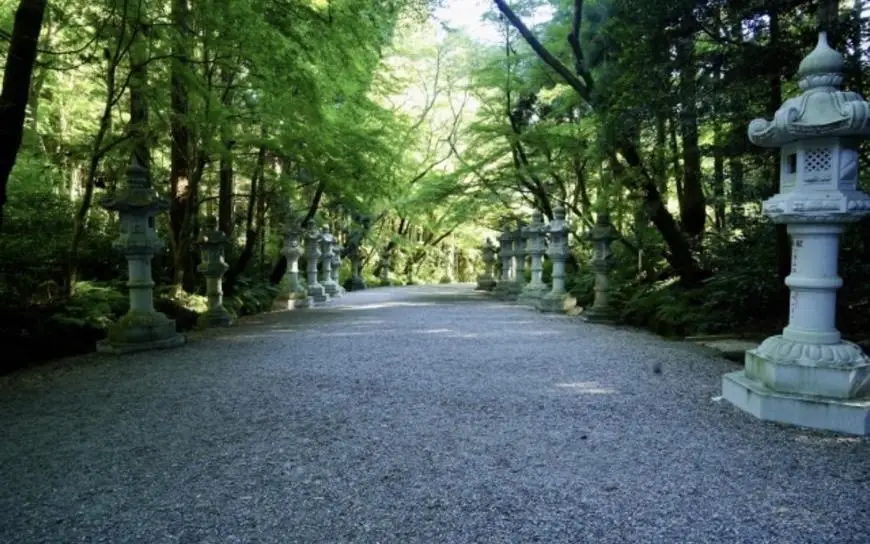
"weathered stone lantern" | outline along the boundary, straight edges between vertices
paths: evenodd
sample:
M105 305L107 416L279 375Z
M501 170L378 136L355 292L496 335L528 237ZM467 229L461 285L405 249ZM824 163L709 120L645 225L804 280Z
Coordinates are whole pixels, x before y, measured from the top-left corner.
M312 306L313 300L309 295L308 291L303 285L299 277L299 260L304 250L302 242L303 231L296 225L292 225L285 233L285 244L281 251L286 260L287 266L284 279L286 292L279 298L281 309L306 308Z
M608 323L614 322L616 317L609 300L609 274L615 265L615 259L611 249L611 243L619 238L618 234L610 222L609 213L598 213L595 225L589 233L587 238L593 243L593 258L589 266L595 274L594 295L593 305L582 313L581 317L589 322Z
M749 124L749 141L763 147L781 148L780 192L763 203L763 213L777 223L786 223L792 242L792 269L785 281L790 290L789 325L778 335L769 338L745 355L745 370L728 374L723 379L723 396L729 402L761 419L861 435L870 434L870 360L857 345L843 340L835 325L836 290L843 284L837 273L839 237L846 225L870 213L870 196L858 191L858 143L870 136L870 106L858 93L841 91L843 57L828 46L825 33L820 34L817 47L801 62L798 74L803 95L787 100L770 121L756 119Z
M531 224L524 229L527 237L526 253L530 256L531 279L520 294L518 300L522 304L536 306L538 302L549 289L543 281L543 257L546 252L545 226L541 212L535 211L532 216Z
M364 290L366 287L362 274L362 255L361 248L363 240L371 222L368 217L364 216L358 219L359 227L351 229L348 242L347 255L351 263L351 277L349 285L349 290L353 291L360 290Z
M538 310L545 312L564 312L566 300L569 296L565 288L565 266L568 256L568 228L565 218L565 211L563 207L558 207L553 210L554 217L547 227L550 234L550 244L547 254L552 262L552 285L551 290L541 297L536 306Z
M340 271L342 263L342 254L344 247L338 243L337 238L332 249L332 261L331 265L332 281L336 287L336 292L335 296L341 296L345 291L340 282Z
M128 171L128 183L119 190L101 199L100 205L107 210L120 212L120 235L114 245L127 257L128 265L129 311L115 323L109 326L107 338L97 344L97 351L117 354L149 349L178 346L185 342L185 337L177 332L175 322L155 310L153 303L153 283L151 269L151 261L155 253L163 247L156 231L155 214L168 208L167 200L159 196L150 184L147 171L134 156Z
M217 220L214 216L209 216L204 220L203 229L199 242L201 253L201 262L198 269L206 278L207 311L198 317L198 325L202 327L227 326L232 325L234 318L223 305L222 277L229 267L225 260L225 250L229 242L228 237L218 229Z
M490 291L496 287L496 281L493 276L494 265L496 258L496 253L498 249L490 238L487 237L481 250L482 254L482 259L484 263L484 273L478 277L477 282L476 290Z
M501 277L494 291L495 296L503 298L509 295L511 289L510 284L513 283L514 272L513 265L513 232L506 225L499 238L499 257L501 260Z
M527 235L525 231L525 225L523 221L518 220L516 228L513 233L512 240L513 244L512 249L514 260L514 274L513 281L510 285L510 291L508 297L511 300L516 300L526 286L527 282L525 276L525 263L527 255L526 245L527 243Z
M333 281L332 274L333 249L335 242L335 238L331 233L328 226L322 228L320 239L321 261L321 277L320 282L329 298L337 296L338 292L337 284Z
M321 238L321 233L314 224L310 225L305 234L305 245L307 265L307 282L308 296L312 298L313 302L317 304L327 302L329 298L325 291L324 286L318 282L318 264L320 260L321 252L320 248Z

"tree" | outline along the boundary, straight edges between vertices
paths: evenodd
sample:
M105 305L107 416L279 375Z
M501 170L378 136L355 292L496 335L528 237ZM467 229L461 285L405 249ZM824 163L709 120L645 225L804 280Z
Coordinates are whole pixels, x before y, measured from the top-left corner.
M0 230L3 223L3 209L7 201L7 185L21 145L31 80L34 65L36 60L40 33L48 0L20 0L15 15L0 94Z

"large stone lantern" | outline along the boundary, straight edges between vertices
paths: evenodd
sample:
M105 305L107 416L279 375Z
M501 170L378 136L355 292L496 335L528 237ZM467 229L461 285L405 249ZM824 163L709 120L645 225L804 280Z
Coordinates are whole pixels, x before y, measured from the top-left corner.
M299 258L305 253L302 240L304 233L300 227L294 224L285 233L285 244L281 251L286 260L287 266L284 279L285 291L278 299L278 305L280 309L308 308L314 303L299 277Z
M336 292L335 296L341 296L345 291L340 282L340 271L342 263L342 252L344 251L344 247L340 244L336 238L335 244L333 246L331 268L332 280L336 287Z
M563 207L558 207L553 210L553 219L547 227L550 234L550 244L547 254L552 262L552 287L537 303L536 308L543 312L565 312L566 300L570 297L565 288L565 265L569 254L568 241L568 228L565 218L565 211Z
M332 274L333 251L336 240L331 233L329 227L323 226L320 239L321 261L321 277L320 282L329 297L335 297L338 293L338 288L337 283L333 281Z
M97 350L101 352L122 353L149 349L173 347L184 343L186 337L176 332L175 322L155 310L153 303L153 286L151 263L154 254L164 246L156 233L155 214L168 208L168 201L158 195L149 182L147 172L134 156L128 171L128 182L121 189L101 199L100 205L107 210L120 212L120 235L114 245L127 257L128 265L129 311L115 323L109 326L107 338L97 344Z
M618 235L610 220L609 213L597 213L596 223L588 235L588 239L593 243L593 258L589 266L595 274L594 297L593 305L582 313L582 318L587 321L601 323L611 323L616 320L616 316L610 304L610 292L609 273L615 266L613 253L611 247L612 242L618 239Z
M307 265L307 295L311 298L313 303L321 304L329 300L323 285L318 282L318 265L321 255L320 245L321 241L321 234L319 230L316 226L312 224L307 229L305 233L305 249Z
M498 249L493 242L491 238L487 237L481 250L482 254L482 259L484 263L484 273L478 277L477 282L476 290L490 291L495 288L496 284L493 274L494 264L496 260L496 253Z
M785 223L792 241L792 269L785 281L790 290L789 324L780 334L769 338L745 355L745 370L728 374L723 379L723 396L729 402L761 419L861 435L870 434L870 360L857 345L843 340L835 325L836 291L843 283L837 272L839 237L846 226L870 212L870 196L858 191L858 144L870 135L870 106L858 93L841 91L843 57L828 46L825 33L820 34L817 47L801 62L798 74L802 95L787 100L771 120L756 119L749 124L749 141L762 147L781 148L780 192L763 203L763 213L777 223Z
M501 277L496 287L493 292L498 298L503 298L509 295L513 281L514 274L513 263L513 233L507 224L499 237L499 257L501 261Z
M527 239L526 253L530 256L531 281L524 287L518 299L521 304L536 306L541 297L549 290L547 285L543 281L543 257L546 252L546 242L545 233L546 229L541 212L537 211L533 213L531 224L525 228Z
M209 216L204 220L203 230L199 242L201 253L201 262L198 269L206 278L207 311L198 317L198 323L201 327L230 326L234 320L233 316L227 311L223 304L222 277L229 267L225 260L224 252L229 242L228 237L218 229L217 219L213 216Z
M526 225L522 220L518 220L512 237L513 245L512 253L514 258L513 261L513 282L509 285L510 289L507 298L511 300L516 300L522 292L526 285L525 270L525 263L527 255L527 234L525 230Z

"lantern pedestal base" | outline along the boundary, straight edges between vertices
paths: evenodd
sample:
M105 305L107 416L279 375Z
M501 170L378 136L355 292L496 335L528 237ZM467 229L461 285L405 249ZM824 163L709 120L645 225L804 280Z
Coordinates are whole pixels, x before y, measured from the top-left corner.
M234 323L235 319L225 308L221 307L220 308L208 311L200 315L197 321L197 325L199 328L222 327L230 326Z
M520 304L535 307L537 307L538 302L546 295L549 290L548 286L542 283L537 285L529 283L518 296L517 301Z
M571 298L567 292L556 294L552 294L552 292L548 292L540 299L536 305L536 309L542 312L551 313L564 313L570 310L570 302Z
M184 344L186 340L185 336L176 332L175 321L156 311L130 311L117 322L109 326L107 338L97 343L97 351L101 353L120 354L155 349L162 349L174 347Z
M321 281L321 285L322 285L326 294L330 297L340 297L340 288L338 284L331 280L327 281Z
M769 421L863 436L870 435L870 399L856 400L836 399L797 394L776 392L757 381L747 377L744 370L724 375L722 383L723 397L733 405L759 419Z
M492 292L497 298L502 299L509 295L511 287L510 287L514 282L503 280L498 282L496 286Z

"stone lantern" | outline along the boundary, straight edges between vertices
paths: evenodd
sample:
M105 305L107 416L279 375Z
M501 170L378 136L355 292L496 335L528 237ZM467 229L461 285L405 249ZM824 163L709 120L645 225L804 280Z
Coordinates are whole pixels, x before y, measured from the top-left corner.
M861 435L870 434L870 360L855 343L844 341L835 326L836 292L843 282L837 274L839 237L846 225L870 213L870 196L858 191L858 144L870 136L870 106L858 93L841 91L843 57L828 46L825 33L820 34L817 46L801 63L797 74L803 94L787 100L770 121L756 119L749 124L749 141L762 147L781 148L780 192L763 203L762 211L776 223L785 223L792 241L792 267L786 283L790 290L789 326L745 355L745 370L723 376L723 398L760 419Z
M199 242L201 253L201 262L198 269L206 277L206 291L208 310L198 318L198 323L201 327L230 326L234 320L233 316L227 311L223 304L222 277L229 267L225 260L224 252L229 242L228 237L218 229L217 220L214 216L209 216L204 221L203 230Z
M527 243L526 252L531 256L531 279L520 294L518 300L522 304L536 306L538 301L550 289L543 281L543 256L546 252L545 227L543 220L543 215L537 210L533 214L531 224L524 229L527 237Z
M337 238L332 251L333 256L331 265L332 280L336 288L336 294L333 296L341 296L345 291L340 282L340 270L342 263L342 254L344 247L338 243Z
M292 225L285 233L285 244L281 251L286 260L287 266L285 274L286 290L285 296L280 297L280 309L306 308L311 306L313 301L299 278L299 260L304 251L302 240L304 233L298 226Z
M527 255L526 247L527 239L524 222L518 221L512 237L512 252L514 259L513 268L514 266L514 274L513 281L510 285L510 291L508 297L511 300L516 300L526 285L525 272L525 262Z
M589 233L587 238L593 243L593 258L589 266L595 274L594 295L593 305L582 313L582 318L588 322L611 323L615 321L615 313L609 303L609 274L615 265L611 246L612 242L620 238L610 222L609 213L598 213L595 225Z
M544 312L565 312L565 303L569 296L565 288L565 266L568 256L568 229L565 218L565 209L557 206L553 211L554 216L547 229L550 235L550 244L547 254L552 262L552 286L550 291L543 295L536 305L537 309Z
M498 298L503 298L509 295L510 291L510 284L513 283L513 232L508 229L510 228L506 226L499 238L499 257L501 260L501 278L493 292Z
M320 239L321 261L321 283L326 293L330 297L335 297L338 293L338 288L337 283L333 281L332 272L333 250L335 242L335 238L331 233L328 226L322 228Z
M318 264L320 260L321 252L320 248L321 238L321 234L317 227L312 224L307 230L305 234L305 245L307 265L307 282L308 296L312 298L313 302L317 304L323 303L329 300L324 288L318 281Z
M482 248L482 259L484 263L484 274L478 277L476 290L490 291L495 288L496 284L493 274L494 265L496 258L497 247L490 238L486 238L485 242Z
M134 156L128 171L128 183L119 190L103 198L100 203L104 209L120 212L120 235L114 245L125 255L128 262L129 311L116 322L109 326L107 338L97 344L97 351L117 354L149 349L178 346L185 342L185 337L177 332L175 322L154 309L151 263L154 254L164 246L156 233L155 214L168 208L167 200L159 196L150 184L147 171Z

